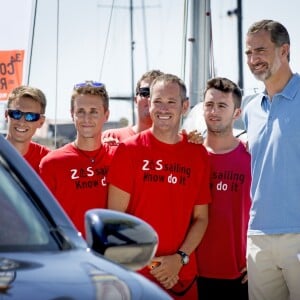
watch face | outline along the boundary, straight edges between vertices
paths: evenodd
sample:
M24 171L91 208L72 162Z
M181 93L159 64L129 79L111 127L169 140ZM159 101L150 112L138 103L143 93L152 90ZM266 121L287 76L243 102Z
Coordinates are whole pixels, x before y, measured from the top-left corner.
M186 255L182 257L182 262L184 265L188 264L189 260L189 257Z
M175 252L181 256L181 262L184 266L185 265L189 263L189 256L185 253L183 251L177 250L179 251Z

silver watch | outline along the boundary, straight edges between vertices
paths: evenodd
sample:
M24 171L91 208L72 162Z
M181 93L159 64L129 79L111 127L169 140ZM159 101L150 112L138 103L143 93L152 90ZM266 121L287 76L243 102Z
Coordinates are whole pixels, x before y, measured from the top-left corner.
M182 265L185 265L189 263L189 256L184 252L180 250L179 249L176 253L180 255L181 257L181 261Z

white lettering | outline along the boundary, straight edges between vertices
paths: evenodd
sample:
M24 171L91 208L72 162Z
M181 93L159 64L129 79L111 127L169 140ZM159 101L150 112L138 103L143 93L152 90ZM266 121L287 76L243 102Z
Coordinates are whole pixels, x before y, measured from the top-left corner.
M72 174L71 175L71 179L73 179L74 180L79 178L78 174L77 176L78 171L76 169L72 169L70 170Z
M92 168L93 167L87 167L87 176L89 177L94 176L94 172Z
M172 175L171 173L168 177L168 182L174 184L178 183L177 182L177 177Z
M156 168L154 169L158 170L162 170L163 169L162 160L157 160L156 163Z
M221 190L226 191L228 189L228 185L226 183L222 183L222 181L220 181L216 186L216 187L218 191L223 191Z
M149 164L149 160L143 160L143 164L144 162L142 169L143 171L147 171L150 170L148 166Z

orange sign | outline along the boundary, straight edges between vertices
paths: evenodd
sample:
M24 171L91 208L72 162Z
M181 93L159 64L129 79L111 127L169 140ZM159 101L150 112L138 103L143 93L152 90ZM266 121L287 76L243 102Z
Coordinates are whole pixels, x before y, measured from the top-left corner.
M7 100L8 96L12 89L22 84L23 72L23 68L24 50L10 50L6 51L0 51L0 100Z

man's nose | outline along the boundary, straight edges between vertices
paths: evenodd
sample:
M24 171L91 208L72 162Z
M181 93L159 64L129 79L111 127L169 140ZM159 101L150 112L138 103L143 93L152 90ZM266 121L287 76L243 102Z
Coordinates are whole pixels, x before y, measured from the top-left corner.
M259 60L259 56L255 54L252 54L248 56L248 63L254 64L258 62Z
M160 103L160 109L163 110L168 110L168 104L166 103Z

